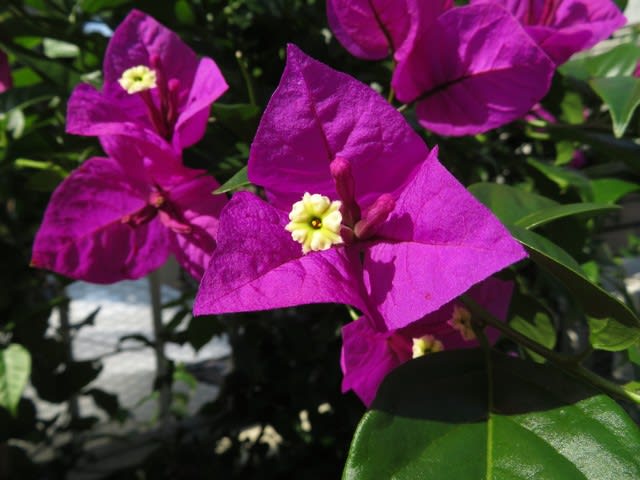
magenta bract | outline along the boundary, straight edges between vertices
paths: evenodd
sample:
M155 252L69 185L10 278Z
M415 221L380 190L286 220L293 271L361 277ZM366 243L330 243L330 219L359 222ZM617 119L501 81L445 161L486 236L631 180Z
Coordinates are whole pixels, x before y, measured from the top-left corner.
M195 314L221 313L264 309L319 302L343 302L381 316L389 329L399 329L444 305L481 280L523 258L526 254L497 219L439 164L436 150L430 152L400 114L375 92L349 76L334 71L290 45L285 73L263 116L249 158L249 179L265 187L271 205L248 193L236 194L222 215L217 248L201 284L194 307ZM293 203L299 201L305 192L318 193L343 202L344 244L304 255L285 227ZM237 238L243 238L243 245L238 247Z
M416 0L327 0L327 14L329 25L339 41L352 55L360 58L374 60L382 59L393 53L396 60L403 57L407 47L413 40L419 27L427 28L429 23L453 4L453 0L431 0L427 2Z
M464 135L480 133L512 121L523 115L547 93L555 67L553 63L524 30L517 20L500 6L488 4L449 9L429 27L420 31L407 57L399 63L394 73L392 84L399 99L406 103L416 102L416 113L421 124L426 128L443 135Z
M227 85L214 61L209 58L198 59L194 52L175 34L144 13L134 9L118 27L109 43L104 59L104 84L101 92L86 84L78 85L68 102L67 131L75 134L96 136L117 135L130 136L165 149L165 141L171 142L176 152L197 142L204 134L211 104L226 91ZM129 93L120 85L119 80L127 69L141 65L154 71L156 78L156 87L137 93Z
M472 3L494 3L502 5L508 10L524 25L525 29L557 65L563 63L575 53L586 49L607 38L616 30L626 23L625 17L613 1L609 0L536 0L532 1L514 0L472 0Z
M4 51L0 50L0 93L4 92L11 88L13 84L12 81L11 71L7 55Z
M342 328L343 345L341 359L341 364L344 376L342 384L343 393L352 389L367 406L371 405L381 382L389 372L412 358L412 340L428 335L433 340L441 343L441 347L445 350L464 348L473 348L479 346L478 340L465 340L459 331L451 325L455 307L462 306L460 302L452 302L403 329L392 331L379 331L375 322L368 317L364 316ZM513 285L509 282L505 282L492 277L470 289L468 295L496 317L502 320L506 318ZM494 328L487 328L484 333L492 344L497 340L499 333Z
M145 168L144 163L157 165L136 155L135 144L128 149L121 145L121 152L129 152L129 156L119 159L98 157L87 160L58 187L51 198L33 246L32 266L48 269L70 277L96 283L110 283L125 279L134 279L145 275L162 265L170 253L174 253L181 265L197 279L201 278L215 244L219 213L225 202L224 197L215 197L210 194L219 184L204 172L180 167L165 175L154 175L154 169ZM164 165L175 165L176 161L165 161Z

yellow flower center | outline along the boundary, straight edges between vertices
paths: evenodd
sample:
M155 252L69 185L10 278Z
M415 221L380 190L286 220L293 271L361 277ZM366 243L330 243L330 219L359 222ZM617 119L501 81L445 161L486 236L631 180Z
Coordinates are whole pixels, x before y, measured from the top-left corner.
M127 91L127 93L132 94L157 87L156 82L157 79L155 71L143 65L138 66L132 67L124 71L121 77L118 81L122 88Z
M471 320L471 313L465 308L454 304L454 311L452 317L448 323L455 329L459 331L465 341L470 341L476 339L475 333L473 330Z
M303 254L313 251L327 250L333 245L343 243L340 233L342 218L340 201L331 201L328 197L318 194L311 194L307 192L300 201L293 204L289 217L290 222L284 228L291 233L292 239L301 244Z
M417 358L426 355L426 354L439 352L444 350L444 347L441 341L437 340L434 336L430 335L425 335L419 338L412 338L412 358Z

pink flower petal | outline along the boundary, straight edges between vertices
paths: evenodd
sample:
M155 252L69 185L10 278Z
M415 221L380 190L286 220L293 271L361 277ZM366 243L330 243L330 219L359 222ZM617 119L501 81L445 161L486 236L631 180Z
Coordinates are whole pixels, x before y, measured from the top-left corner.
M91 158L69 176L55 191L48 206L40 229L35 238L32 257L32 265L41 268L45 268L70 277L96 283L110 283L121 280L139 278L156 269L166 260L168 253L168 241L166 229L155 219L134 228L123 222L123 217L133 214L145 206L148 193L147 185L133 181L125 175L116 161L108 158Z
M378 231L379 240L366 251L364 263L366 288L371 298L371 306L379 311L390 330L399 329L446 304L480 281L525 257L525 251L490 211L474 199L458 181L442 167L436 157L438 151L434 149L413 180L398 198L395 210Z
M341 157L351 163L356 189L356 198L362 208L366 208L382 194L398 191L427 156L428 150L421 138L414 132L401 115L373 90L344 73L337 72L305 55L297 47L289 45L287 63L281 82L266 108L252 146L249 161L249 177L252 182L264 186L272 203L279 208L289 211L293 203L299 200L304 192L319 193L337 199L334 183L328 165L335 157Z
M554 70L554 64L508 12L494 4L454 8L444 13L419 37L407 58L400 62L395 70L392 84L399 99L406 103L417 102L416 112L421 125L442 135L463 135L480 133L512 121L523 115L547 93Z
M284 228L288 221L287 214L262 201L256 196L247 192L238 192L231 200L221 214L216 249L202 281L194 305L194 313L198 315L260 310L312 303L338 302L364 309L360 271L356 259L348 258L345 248L336 248L302 255L301 247Z

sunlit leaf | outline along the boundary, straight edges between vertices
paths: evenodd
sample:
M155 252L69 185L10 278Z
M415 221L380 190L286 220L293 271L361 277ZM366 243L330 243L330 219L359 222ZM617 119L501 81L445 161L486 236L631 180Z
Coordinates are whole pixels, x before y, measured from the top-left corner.
M636 108L640 103L640 78L630 77L612 77L610 78L599 78L593 79L589 82L591 86L609 108L612 119L614 135L618 138L622 137L629 123Z
M607 396L562 373L556 368L538 365L498 354L493 354L487 368L483 352L476 350L462 350L432 354L407 363L393 371L383 382L371 411L364 415L354 436L343 475L344 480L486 479L491 480L535 478L542 479L620 480L640 478L640 431L620 406Z
M235 174L226 182L215 190L212 192L215 194L221 194L233 191L251 184L247 177L247 168L246 166L241 169Z
M562 218L577 215L594 215L611 212L619 209L617 205L590 203L576 203L574 204L566 204L553 206L529 214L513 223L513 224L524 228L531 229Z
M517 226L508 226L512 234L524 245L533 261L539 266L558 279L568 289L589 315L599 319L605 319L612 318L626 326L636 328L640 327L640 321L629 307L597 285L591 282L582 271L578 263L564 250L547 239L533 232Z
M31 357L29 351L22 346L14 343L4 349L0 349L0 407L3 407L15 415L20 398L29 378L31 367Z

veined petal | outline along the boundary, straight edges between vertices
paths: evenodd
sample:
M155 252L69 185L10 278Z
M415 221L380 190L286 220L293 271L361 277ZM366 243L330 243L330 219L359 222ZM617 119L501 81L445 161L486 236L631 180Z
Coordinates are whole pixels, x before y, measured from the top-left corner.
M216 248L200 286L194 306L194 314L199 315L260 310L312 303L323 303L334 302L348 304L364 310L362 275L357 258L358 252L350 252L342 247L302 255L300 245L293 240L284 227L288 222L287 213L277 209L248 192L238 192L221 213Z
M524 25L525 29L555 63L560 64L564 62L575 53L590 48L600 41L606 39L616 30L626 24L626 19L615 3L610 0L539 0L527 2L516 0L472 0L471 4L486 3L495 3L503 6L510 12Z
M454 8L442 14L417 40L411 52L396 68L392 83L399 99L407 103L417 101L416 110L420 123L426 128L444 135L463 135L480 133L517 119L524 114L545 95L549 88L555 65L543 51L524 30L517 20L495 3Z
M411 19L416 16L417 7L414 0L391 1L387 0L327 0L327 14L330 27L342 45L354 56L365 59L377 60L385 58L400 48L412 27L415 29L416 22Z
M398 199L395 210L377 232L377 241L366 250L364 264L366 289L370 293L372 306L378 309L390 329L399 329L435 310L463 293L476 283L525 257L525 251L491 212L474 198L438 161L435 148Z
M355 195L361 207L365 208L383 193L393 193L403 186L426 156L428 150L421 138L415 133L400 114L372 89L343 73L337 72L305 55L297 47L289 45L287 63L280 83L265 111L252 146L249 161L249 178L254 183L264 186L273 204L283 210L289 210L305 191L317 193L338 199L329 166L333 158L340 157L350 162L355 182Z
M91 158L85 162L66 179L55 191L46 210L42 224L35 238L32 257L33 266L48 269L70 277L96 283L110 283L121 280L139 278L158 268L166 260L168 253L168 239L164 227L154 219L147 223L134 227L122 222L123 217L133 214L145 206L147 193L130 182L114 160L107 158Z
M220 185L209 175L204 175L185 182L171 192L169 200L177 210L191 229L188 233L171 232L171 250L180 265L191 275L198 280L202 278L216 245L215 239L217 234L220 213L227 201L225 195L214 195L210 193Z
M228 85L214 61L209 58L202 58L199 63L188 96L176 123L173 143L176 149L182 149L192 145L201 139L204 134L209 116L211 104L217 99L228 89Z
M111 99L90 85L86 84L79 84L74 90L68 102L66 130L69 133L90 136L110 136L119 135L133 137L160 149L165 148L166 141L159 137L148 119L143 102L139 98L129 95Z
M369 318L364 316L346 325L342 329L343 344L341 358L341 364L343 372L342 391L353 390L366 405L370 406L374 399L380 383L388 373L411 358L411 343L406 340L406 352L402 355L404 348L397 352L392 349L389 342L389 338L393 332L377 332L371 324Z
M378 330L379 326L368 317L364 316L342 328L343 343L341 359L341 365L344 375L342 386L343 393L351 388L368 407L372 403L381 382L388 373L403 363L411 359L413 345L425 340L432 345L422 345L437 350L441 348L448 350L463 348L475 348L479 345L477 340L465 341L457 330L450 325L449 321L458 302L454 301L449 303L418 321L400 330L390 331ZM466 294L501 321L506 319L513 287L512 283L491 277L481 283L473 286ZM495 328L485 328L485 334L491 344L495 343L500 334Z
M194 76L198 66L198 58L191 48L182 41L179 36L158 22L152 17L138 10L132 10L116 29L108 45L104 59L104 76L105 84L104 91L109 94L124 92L118 84L118 80L124 71L131 67L142 65L149 66L150 55L157 55L162 59L163 73L165 77L178 79L183 86L190 86L193 82Z

